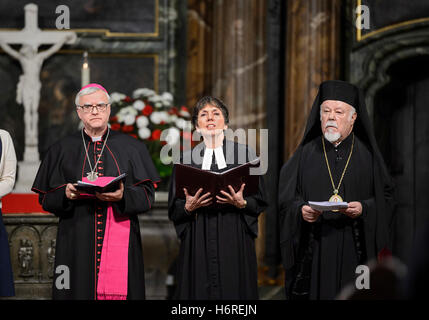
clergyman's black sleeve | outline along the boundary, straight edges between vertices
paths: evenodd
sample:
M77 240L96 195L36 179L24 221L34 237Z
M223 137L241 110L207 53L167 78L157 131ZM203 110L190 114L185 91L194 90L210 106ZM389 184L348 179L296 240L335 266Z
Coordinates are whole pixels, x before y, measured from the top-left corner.
M149 211L152 207L154 202L155 196L155 189L152 181L148 180L134 185L124 187L124 191L122 200L117 203L116 206L117 210L122 214L129 215L134 215L142 213Z
M60 217L64 216L71 212L74 206L73 201L68 199L65 194L65 190L66 184L60 187L48 192L44 193L39 193L39 202L42 206L45 211L50 212Z

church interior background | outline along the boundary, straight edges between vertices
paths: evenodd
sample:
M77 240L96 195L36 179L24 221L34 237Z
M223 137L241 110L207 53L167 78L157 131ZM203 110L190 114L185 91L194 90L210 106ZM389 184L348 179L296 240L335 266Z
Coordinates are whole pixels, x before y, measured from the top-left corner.
M164 106L166 111L182 111L174 122L163 124L184 128L179 116L186 118L190 109L201 96L209 94L221 98L230 109L230 128L269 129L269 158L266 177L270 206L260 218L260 232L257 241L259 280L262 299L281 299L283 279L276 229L277 215L276 200L279 169L295 150L303 133L306 119L320 82L329 79L347 80L359 86L365 94L368 111L387 166L395 181L397 206L392 227L393 254L405 263L418 229L428 219L429 156L429 4L424 0L403 1L391 0L140 0L116 1L53 0L32 2L38 6L38 25L42 30L56 31L57 7L64 4L70 11L70 29L56 32L74 31L78 39L72 44L67 44L44 61L40 74L41 87L39 108L38 151L41 158L51 144L80 127L74 104L74 95L86 81L101 83L111 93L116 92L116 104L112 114L137 101L136 90L145 88L154 91L161 97L173 96L173 102ZM12 194L3 200L4 221L9 239L17 299L49 299L51 294L57 218L30 205L31 210L12 207ZM148 299L164 299L168 297L166 281L179 248L173 226L167 215L167 189L169 168L163 167L163 182L156 196L156 203L151 212L140 217ZM0 50L0 127L11 133L20 165L25 157L24 107L16 102L17 83L22 72L19 62ZM24 8L28 0L5 1L0 0L0 32L21 30L25 23ZM355 10L360 4L369 7L369 28L356 28L356 20L364 21ZM111 120L119 129L137 135L135 126L120 124L117 117ZM145 139L156 149L159 137L153 129ZM24 201L37 202L35 196ZM157 152L151 152L156 163Z

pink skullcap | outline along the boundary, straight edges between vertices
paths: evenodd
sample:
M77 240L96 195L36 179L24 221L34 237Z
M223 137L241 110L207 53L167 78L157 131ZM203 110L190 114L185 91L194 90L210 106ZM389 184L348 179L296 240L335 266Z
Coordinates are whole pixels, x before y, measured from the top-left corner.
M102 86L98 84L94 83L91 83L81 88L79 92L85 89L90 87L94 87L99 89L107 93L107 90Z

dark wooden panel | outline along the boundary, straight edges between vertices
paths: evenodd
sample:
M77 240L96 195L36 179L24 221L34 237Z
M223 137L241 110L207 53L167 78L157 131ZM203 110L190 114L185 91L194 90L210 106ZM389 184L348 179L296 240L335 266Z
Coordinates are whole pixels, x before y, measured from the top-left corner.
M75 96L81 85L81 76L82 54L58 54L47 61L41 74L42 84L41 100L39 107L39 128L40 132L39 151L42 157L49 146L58 139L77 129L80 120L76 117L74 101ZM101 83L110 93L119 92L130 95L134 89L144 87L155 89L156 55L110 54L95 54L90 56L90 70L91 82Z
M42 87L39 108L39 151L42 157L49 146L54 142L77 129L79 119L75 113L74 98L81 85L82 53L71 54L64 53L55 55L45 62L41 75ZM91 82L97 82L103 84L110 93L120 92L131 96L133 90L145 87L157 90L158 66L157 55L133 54L92 54L90 60ZM9 131L14 139L18 160L22 159L24 139L23 124L23 108L16 103L16 82L21 72L15 64L15 61L8 57L0 55L0 79L4 80L9 79L0 90L0 111L3 115L0 120L0 126Z
M86 1L88 0L62 0L48 1L36 0L31 2L38 5L39 13L39 27L42 28L54 29L56 20L59 15L55 13L57 5L65 5L69 7L70 11L70 25L71 29L108 29L112 32L119 33L153 33L157 31L159 0L129 0L125 1L111 0L106 1L100 0ZM17 0L13 1L2 1L0 4L0 28L14 28L21 29L24 25L24 6L30 1L24 0Z
M429 115L427 104L429 93L427 89L429 85L429 57L423 56L405 60L393 65L389 71L391 82L376 95L374 124L376 136L387 165L396 185L395 194L396 208L393 229L393 247L395 255L406 261L413 245L414 237L428 216L426 208L429 204L427 193L429 186L429 129L428 125Z
M370 29L368 30L362 29L362 35L364 36L370 32L373 32L385 27L392 26L396 24L417 19L425 18L429 18L429 4L427 0L415 0L411 1L395 0L362 0L360 4L368 6L370 13Z

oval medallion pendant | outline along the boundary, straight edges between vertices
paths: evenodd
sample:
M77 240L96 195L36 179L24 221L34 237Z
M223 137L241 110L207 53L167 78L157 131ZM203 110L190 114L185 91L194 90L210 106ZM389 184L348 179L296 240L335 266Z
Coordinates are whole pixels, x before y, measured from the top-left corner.
M343 199L337 194L332 195L329 199L329 202L343 202ZM339 212L339 210L332 210L332 212Z

